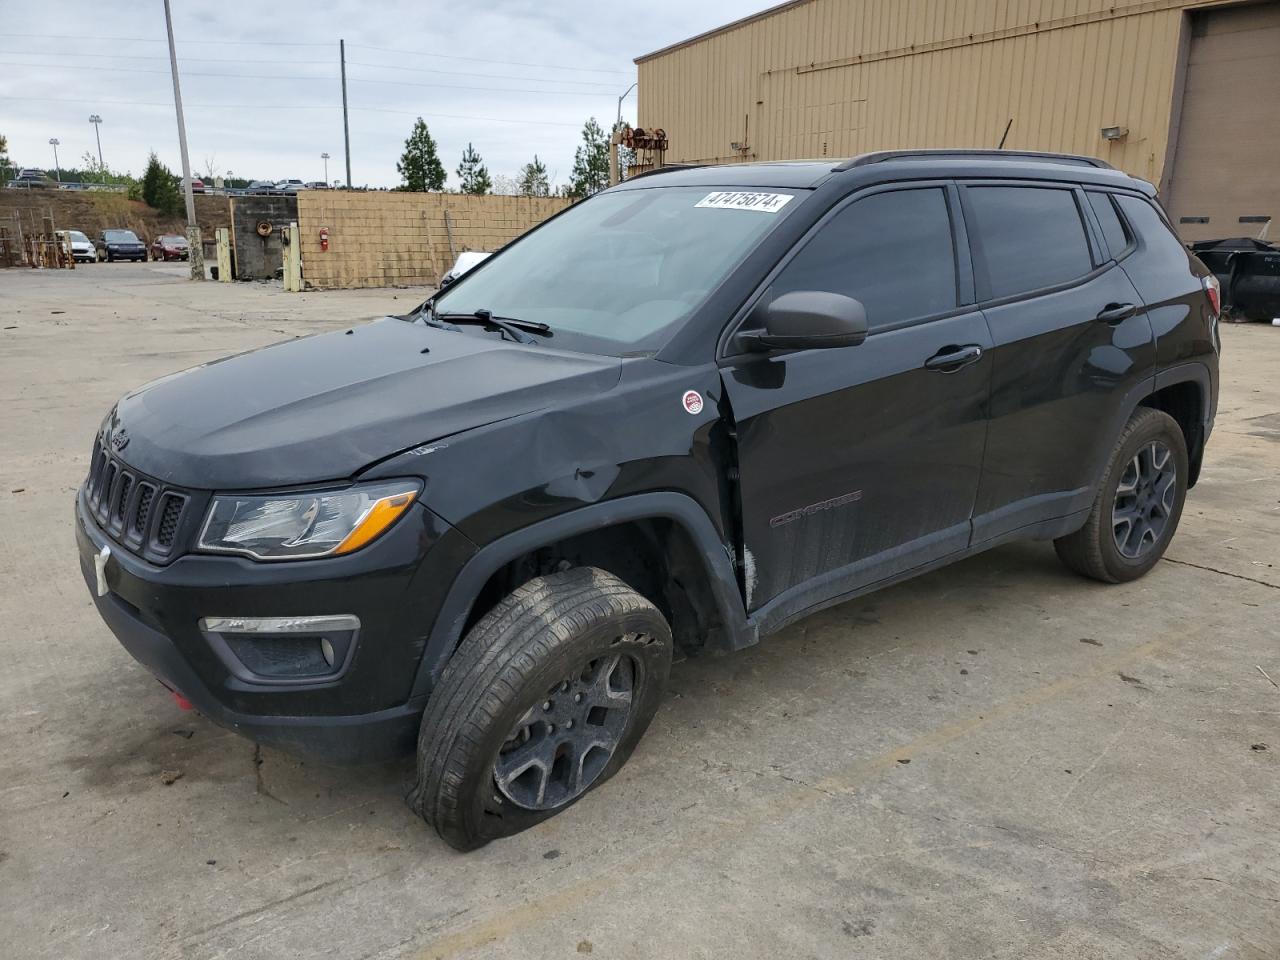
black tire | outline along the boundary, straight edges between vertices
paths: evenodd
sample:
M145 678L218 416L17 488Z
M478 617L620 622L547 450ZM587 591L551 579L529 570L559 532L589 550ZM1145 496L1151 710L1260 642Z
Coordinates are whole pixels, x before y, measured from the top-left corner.
M1131 417L1116 442L1087 520L1082 529L1054 541L1056 552L1066 566L1081 575L1107 583L1129 582L1143 576L1159 561L1176 531L1184 504L1189 474L1185 437L1177 422L1166 413L1141 406ZM1140 452L1149 449L1153 443L1163 445L1169 452L1176 485L1160 533L1135 557L1126 556L1121 552L1114 515L1119 485Z
M464 852L526 829L562 811L608 780L628 759L659 707L673 658L670 626L655 606L616 577L597 568L582 567L530 580L502 600L473 626L449 662L427 705L420 729L416 783L405 800L448 844ZM512 797L510 786L500 789L496 771L502 757L526 745L513 737L530 729L519 724L550 704L560 690L568 690L567 677L583 676L598 663L613 661L616 654L627 663L630 698L625 716L616 726L611 752L592 745L578 758L579 776L587 782L573 795L551 808L535 809L523 806ZM575 706L567 694L556 710L582 710L576 737L602 721L588 717L589 705ZM539 742L550 743L558 766L561 746L553 742L572 735L552 724ZM545 772L538 795L545 795L552 773ZM591 757L594 772L587 776L586 758ZM603 686L607 694L612 680L606 675Z

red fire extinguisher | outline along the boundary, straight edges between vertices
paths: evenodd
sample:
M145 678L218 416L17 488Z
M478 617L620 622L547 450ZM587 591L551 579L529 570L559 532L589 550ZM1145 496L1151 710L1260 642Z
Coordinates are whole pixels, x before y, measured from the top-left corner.
M329 233L327 227L321 227L319 233L320 243L322 251L327 251L329 246Z

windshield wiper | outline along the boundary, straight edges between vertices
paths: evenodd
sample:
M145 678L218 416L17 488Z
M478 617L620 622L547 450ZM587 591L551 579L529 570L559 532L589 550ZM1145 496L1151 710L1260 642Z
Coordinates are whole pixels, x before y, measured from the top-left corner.
M544 334L552 333L552 328L544 323L516 318L494 316L491 310L480 308L470 313L433 313L434 318L439 321L469 322L474 321L495 327L509 334L515 341L526 344L532 344L538 342L526 333L526 330Z

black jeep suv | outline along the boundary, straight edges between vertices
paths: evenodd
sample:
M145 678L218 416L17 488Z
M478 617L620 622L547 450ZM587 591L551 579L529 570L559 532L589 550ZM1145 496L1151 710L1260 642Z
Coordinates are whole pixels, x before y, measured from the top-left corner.
M624 764L658 708L674 651L737 650L816 610L1017 538L1052 539L1068 567L1103 582L1133 581L1154 566L1171 540L1213 423L1218 377L1218 290L1210 272L1181 246L1148 185L1088 158L956 151L870 154L845 162L800 162L657 171L569 208L480 265L409 315L267 348L162 379L122 398L103 422L76 508L81 565L102 616L129 652L209 719L263 742L334 758L369 759L417 746L418 776L408 802L451 843L465 849L525 828L568 807Z

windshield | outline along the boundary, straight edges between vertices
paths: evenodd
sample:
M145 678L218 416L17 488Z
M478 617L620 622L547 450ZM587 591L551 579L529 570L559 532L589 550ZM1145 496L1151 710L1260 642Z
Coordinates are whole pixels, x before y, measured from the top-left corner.
M538 341L611 355L656 351L757 243L797 205L790 202L796 194L765 188L729 192L703 187L663 187L605 193L579 204L476 267L433 302L436 316L490 310L494 316L546 323L554 333Z
M172 245L186 245L187 241L185 238L177 235L165 235L160 238L160 240L163 244Z
M111 229L104 232L105 238L108 242L138 242L138 237L131 231L127 230Z
M89 243L88 238L81 232L72 230L74 231L69 231L69 237L74 242Z

